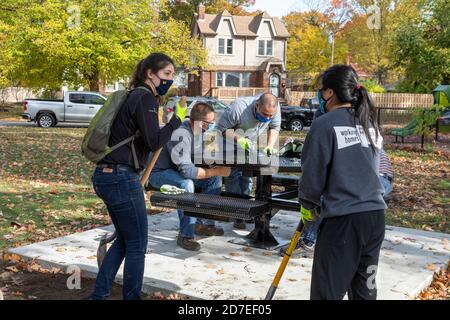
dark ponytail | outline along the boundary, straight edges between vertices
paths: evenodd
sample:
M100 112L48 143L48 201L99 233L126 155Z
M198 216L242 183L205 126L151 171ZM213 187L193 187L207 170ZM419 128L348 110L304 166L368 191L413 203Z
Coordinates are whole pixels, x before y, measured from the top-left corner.
M136 88L140 83L144 83L147 78L147 71L150 70L155 74L160 70L171 64L174 65L173 60L168 56L162 53L153 53L148 56L140 61L135 68L133 75L128 87L130 90Z
M341 103L351 103L354 114L358 119L360 124L363 128L365 134L369 140L372 150L375 151L374 141L372 139L369 129L371 125L375 130L377 141L379 137L378 123L376 107L367 90L359 83L359 79L357 73L354 68L348 65L334 65L325 71L320 77L322 84L322 89L332 89Z

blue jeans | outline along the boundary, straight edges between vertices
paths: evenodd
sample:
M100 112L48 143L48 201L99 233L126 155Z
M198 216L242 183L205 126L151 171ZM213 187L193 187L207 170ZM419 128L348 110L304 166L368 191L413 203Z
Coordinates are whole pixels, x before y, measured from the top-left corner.
M123 286L123 299L128 300L139 300L142 287L145 262L145 255L147 250L148 234L147 214L143 190L141 186L138 174L131 168L124 166L115 166L110 174L105 170L97 167L92 177L93 186L96 193L103 201L107 207L109 214L117 232L117 237L108 251L100 268L96 281L94 292L90 298L95 299L106 299L109 295L114 279L121 264L125 259Z
M387 178L383 176L379 176L380 183L381 183L384 189L383 198L385 201L389 198L389 194L390 194L393 188L392 186L392 182L387 179Z
M165 170L153 170L150 176L150 183L153 188L159 189L162 185L167 184L175 186L179 188L185 189L186 192L194 193L196 187L201 188L203 194L219 195L221 192L222 179L219 177L212 177L205 179L185 179L178 171L171 169ZM179 236L187 238L194 238L195 228L195 223L215 226L215 222L211 220L203 220L188 216L185 216L183 210L178 210L178 214L180 221L180 227Z
M232 193L240 195L250 195L252 188L253 183L251 177L244 177L242 171L236 168L232 168L230 176L225 178L225 192Z

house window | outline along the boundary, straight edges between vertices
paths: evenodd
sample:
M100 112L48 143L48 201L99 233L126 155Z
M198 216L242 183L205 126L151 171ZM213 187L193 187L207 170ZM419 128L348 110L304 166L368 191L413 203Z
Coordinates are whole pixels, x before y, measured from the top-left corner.
M250 73L246 72L247 73L242 73L242 85L240 86L245 87L249 87L250 81Z
M258 55L261 56L272 56L273 54L273 40L258 40Z
M216 77L217 77L216 81L216 85L219 87L222 87L223 85L223 74L222 72L218 72L217 74L216 72Z
M258 55L263 56L265 55L265 40L259 40L258 43Z
M240 85L240 75L239 73L231 72L227 72L229 73L225 73L225 87L239 87Z
M267 40L266 43L266 55L269 56L273 55L273 41L271 40Z
M218 49L218 53L221 54L233 54L233 39L231 39L219 38Z
M249 86L250 78L250 73L228 72L217 72L216 75L216 85L219 87L247 87Z

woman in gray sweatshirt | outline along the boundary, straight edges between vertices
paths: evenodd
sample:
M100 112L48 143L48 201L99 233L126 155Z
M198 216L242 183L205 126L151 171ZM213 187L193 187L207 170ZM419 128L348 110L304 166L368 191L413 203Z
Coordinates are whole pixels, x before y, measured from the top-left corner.
M381 245L384 238L386 205L382 196L383 190L378 177L378 171L382 139L378 129L375 107L367 91L358 81L357 72L349 65L334 65L327 70L320 76L321 88L318 93L320 107L325 114L314 121L306 138L302 154L302 175L299 186L299 199L302 206L302 217L307 221L307 211L320 207L321 224L314 255L311 290L311 299L342 299L347 292L349 299L376 299L376 292L375 278Z

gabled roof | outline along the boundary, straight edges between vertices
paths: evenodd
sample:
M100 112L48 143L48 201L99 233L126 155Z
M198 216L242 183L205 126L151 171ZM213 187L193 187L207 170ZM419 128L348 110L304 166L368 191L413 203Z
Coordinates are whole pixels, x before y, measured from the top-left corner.
M235 29L235 36L242 36L255 37L257 36L257 32L261 24L265 20L269 20L272 24L274 28L274 37L286 38L289 37L289 33L281 20L276 17L272 17L265 11L255 16L232 16L226 9L222 13L216 14L205 14L205 18L203 20L199 20L197 14L194 17L193 24L191 25L197 24L200 33L204 35L216 35L220 23L223 17L227 17L231 18L231 22Z

